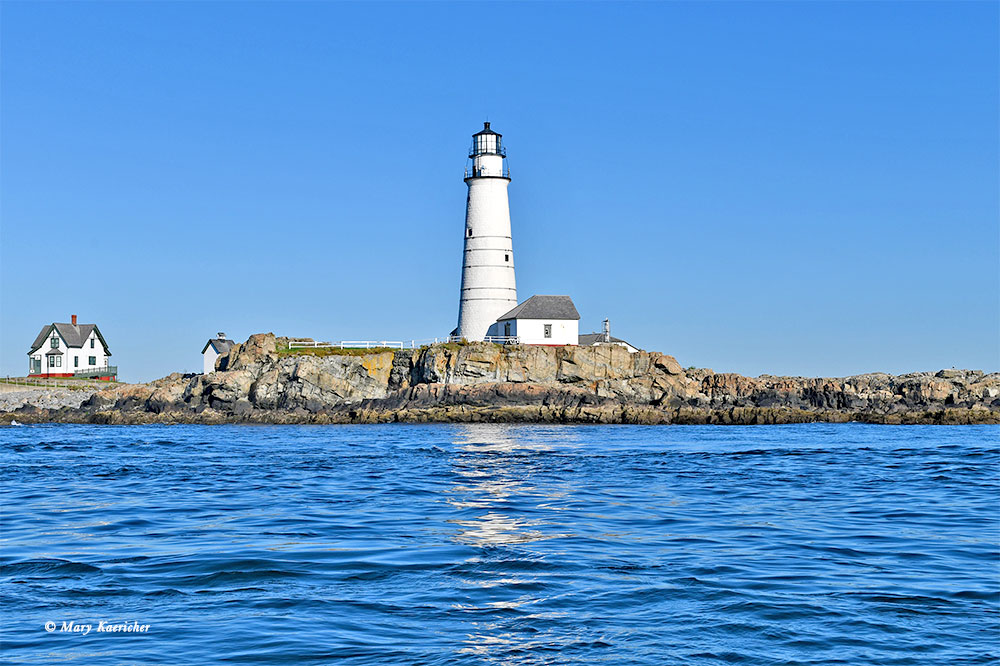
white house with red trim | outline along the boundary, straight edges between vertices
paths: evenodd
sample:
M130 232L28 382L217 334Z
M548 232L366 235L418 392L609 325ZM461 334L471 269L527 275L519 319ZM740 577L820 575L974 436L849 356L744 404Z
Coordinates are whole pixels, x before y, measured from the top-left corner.
M29 360L29 377L83 377L114 381L117 376L117 367L109 365L110 349L96 324L78 324L76 315L71 315L71 323L53 323L43 326L28 352Z

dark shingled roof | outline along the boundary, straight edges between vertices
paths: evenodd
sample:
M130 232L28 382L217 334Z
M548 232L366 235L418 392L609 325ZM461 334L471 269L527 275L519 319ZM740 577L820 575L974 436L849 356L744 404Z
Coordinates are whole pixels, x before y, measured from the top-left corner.
M604 333L591 333L587 334L580 334L578 344L581 346L591 346L595 344L604 342ZM623 343L635 347L628 342L610 335L610 343Z
M62 354L64 353L57 349L51 349L45 354L46 356L53 355L64 355Z
M579 320L580 316L569 296L565 295L534 295L513 309L498 318L497 321L513 319L546 319Z
M223 339L218 338L214 339L210 339L205 345L201 353L204 354L207 349L211 345L216 353L220 355L227 354L235 343L231 340L222 338Z
M106 355L111 355L108 346L96 324L79 324L75 326L70 323L53 323L43 327L33 343L30 350L29 355L40 348L50 336L51 331L54 327L59 335L69 348L82 348L90 336L94 332L104 348Z

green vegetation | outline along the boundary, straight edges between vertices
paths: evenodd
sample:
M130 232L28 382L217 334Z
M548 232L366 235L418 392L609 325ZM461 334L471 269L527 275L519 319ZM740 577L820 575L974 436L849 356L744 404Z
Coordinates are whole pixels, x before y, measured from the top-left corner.
M14 377L0 378L0 384L29 388L63 388L76 390L97 389L106 386L121 383L116 381L107 381L81 377L36 378Z
M300 356L329 357L327 356L364 356L397 351L397 349L388 347L354 348L324 347L318 348L291 348L278 346L275 351L279 357Z
M456 351L462 348L471 344L470 342L463 338L461 341L453 342L440 343L433 346L445 349Z
M279 343L276 347L276 353L279 357L304 356L324 357L333 356L362 356L399 351L401 349L394 347L377 347L363 348L349 347L345 348L335 347L300 347L290 348ZM456 351L473 343L464 340L453 342L444 342L431 345L423 345L418 349L441 348ZM411 351L407 347L404 351Z
M279 357L292 356L317 356L321 358L325 356L367 356L371 354L381 354L387 351L391 352L400 351L398 347L346 347L301 347L289 348L287 344L278 343L275 351ZM432 345L421 345L419 349L428 349L432 347L457 351L474 343L464 339L457 342L442 342ZM411 351L407 347L404 351Z

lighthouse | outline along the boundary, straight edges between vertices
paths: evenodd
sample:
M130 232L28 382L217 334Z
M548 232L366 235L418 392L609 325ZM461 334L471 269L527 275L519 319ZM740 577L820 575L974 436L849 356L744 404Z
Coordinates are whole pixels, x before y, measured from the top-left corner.
M499 333L490 330L500 316L517 306L517 301L508 196L507 189L510 182L505 153L500 134L492 130L489 122L485 122L483 130L474 134L469 156L472 161L471 170L466 169L465 182L468 187L464 236L464 249L459 314L456 335L471 341L477 341Z

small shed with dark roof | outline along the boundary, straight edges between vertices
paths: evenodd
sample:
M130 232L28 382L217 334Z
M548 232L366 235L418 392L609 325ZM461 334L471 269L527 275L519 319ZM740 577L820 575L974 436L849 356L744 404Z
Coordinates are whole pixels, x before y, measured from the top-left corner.
M607 336L603 333L589 333L579 335L579 346L611 345L625 347L628 351L634 353L640 349L624 340L610 335Z
M235 342L226 338L224 333L219 332L216 338L208 340L202 350L203 362L203 371L205 375L215 371L216 359L220 356L227 355Z
M624 348L631 353L640 351L638 348L624 340L612 336L610 332L610 319L606 318L603 322L603 333L595 333L583 334L579 336L579 346L595 346L604 345L619 346Z
M501 338L516 338L516 342L523 344L558 345L578 345L578 333L580 316L570 297L566 295L534 295L508 312L498 317L497 322L491 327L489 335Z

